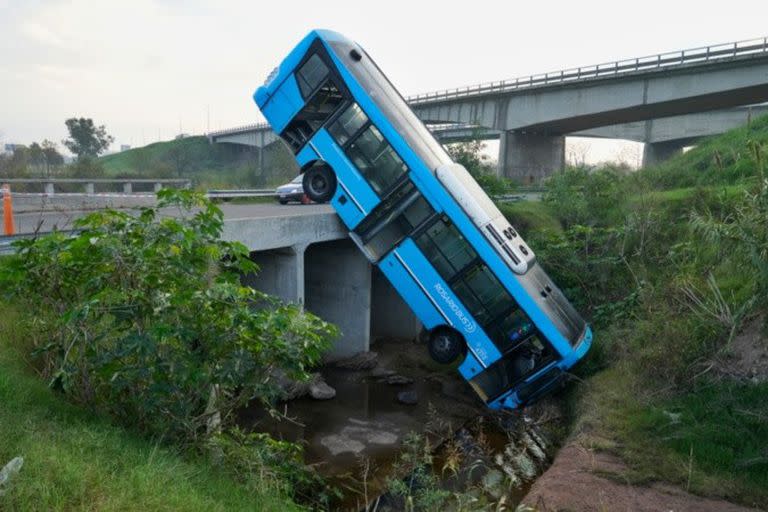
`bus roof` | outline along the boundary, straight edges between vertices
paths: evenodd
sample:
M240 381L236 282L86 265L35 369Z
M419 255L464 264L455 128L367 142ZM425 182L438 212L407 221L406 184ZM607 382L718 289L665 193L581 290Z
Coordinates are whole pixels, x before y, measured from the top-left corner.
M336 32L325 29L314 29L307 34L269 75L262 86L258 87L253 96L253 97L259 108L262 108L282 82L289 76L297 66L315 39L319 39L327 41L340 41L350 43L354 43L344 36Z

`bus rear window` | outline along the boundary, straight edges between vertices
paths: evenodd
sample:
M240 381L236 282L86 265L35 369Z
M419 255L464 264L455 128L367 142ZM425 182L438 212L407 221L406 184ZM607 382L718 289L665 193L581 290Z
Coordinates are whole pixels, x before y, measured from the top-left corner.
M306 142L336 111L344 100L344 96L332 80L327 80L288 125L281 135L291 147L296 154Z

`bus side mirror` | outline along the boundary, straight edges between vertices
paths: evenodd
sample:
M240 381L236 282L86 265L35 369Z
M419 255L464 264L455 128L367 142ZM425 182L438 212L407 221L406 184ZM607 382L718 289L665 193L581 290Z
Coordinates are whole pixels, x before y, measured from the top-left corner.
M362 59L362 55L359 53L357 49L352 49L349 54L351 58L355 61L359 61Z

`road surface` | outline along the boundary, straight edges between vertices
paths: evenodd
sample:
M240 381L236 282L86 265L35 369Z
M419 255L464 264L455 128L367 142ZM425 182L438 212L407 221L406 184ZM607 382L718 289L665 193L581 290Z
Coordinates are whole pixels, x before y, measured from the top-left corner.
M292 204L282 205L275 203L231 204L219 204L224 213L225 219L279 217L301 215L307 215L332 212L332 207L326 204L320 205L315 204L309 205ZM56 210L52 209L47 211L19 213L14 215L16 232L20 234L51 231L55 229L62 230L73 229L73 222L78 218L85 216L93 211L75 210ZM168 208L160 211L172 215L176 209Z

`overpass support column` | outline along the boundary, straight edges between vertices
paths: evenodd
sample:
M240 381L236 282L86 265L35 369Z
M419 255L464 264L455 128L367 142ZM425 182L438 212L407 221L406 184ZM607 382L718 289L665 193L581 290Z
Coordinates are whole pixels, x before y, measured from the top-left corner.
M539 182L544 178L550 176L553 172L561 170L564 166L565 160L565 137L561 135L553 135L538 133L510 131L502 133L500 138L499 175L526 184Z
M417 318L390 283L383 273L374 267L372 276L371 335L372 339L383 338L416 338L421 328L421 324Z
M370 342L371 308L371 265L350 239L310 244L305 253L305 272L306 308L318 316L337 325L342 332L326 356L326 360L335 360L369 350Z
M660 163L672 157L681 152L686 145L684 142L676 141L666 141L668 142L646 143L644 145L642 167L652 166Z
M305 300L304 277L304 254L306 246L302 245L255 252L251 253L251 258L259 267L259 271L255 274L244 275L242 279L243 284L268 294L276 296L287 302L304 304Z

